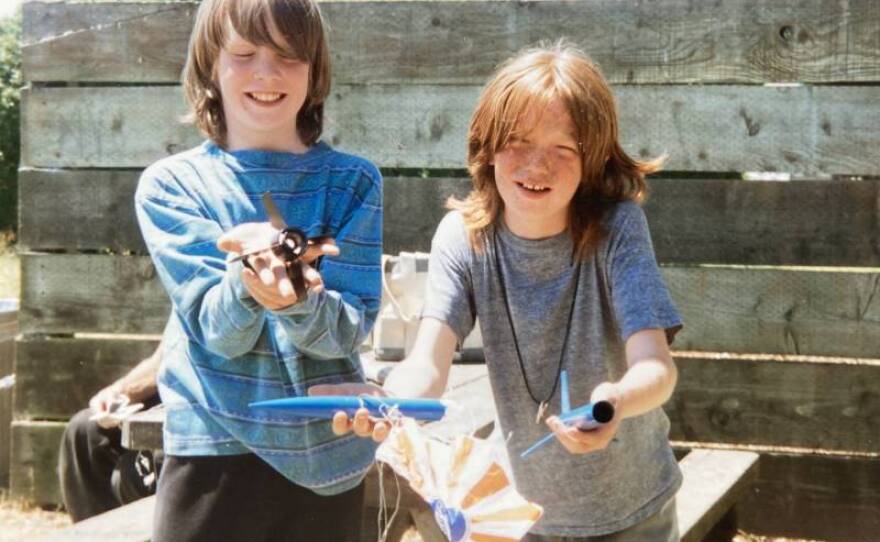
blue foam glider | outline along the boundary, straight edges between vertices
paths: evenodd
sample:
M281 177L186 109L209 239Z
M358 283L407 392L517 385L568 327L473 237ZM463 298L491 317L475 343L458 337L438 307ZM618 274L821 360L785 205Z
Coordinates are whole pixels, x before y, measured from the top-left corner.
M359 408L366 408L372 417L382 417L394 410L398 411L402 416L410 417L424 421L437 421L444 417L449 403L441 400L431 399L413 399L393 397L358 396L310 396L308 397L294 397L250 403L250 407L260 409L274 409L283 410L292 414L305 417L325 418L330 419L337 411L344 411L351 418Z
M583 431L591 430L611 421L614 415L614 407L610 402L600 401L583 405L572 410L570 405L567 370L560 373L560 389L561 411L557 418L567 425L575 427ZM551 432L521 453L521 458L525 458L542 446L554 438L555 434Z

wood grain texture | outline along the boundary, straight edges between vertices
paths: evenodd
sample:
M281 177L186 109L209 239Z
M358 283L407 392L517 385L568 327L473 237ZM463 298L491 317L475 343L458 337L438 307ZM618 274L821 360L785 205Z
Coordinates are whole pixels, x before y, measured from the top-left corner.
M13 388L6 389L0 389L0 488L9 488L11 426L13 407ZM16 354L15 339L18 332L18 310L12 310L0 311L0 379L14 373L14 362Z
M24 334L44 333L61 334L79 332L160 334L170 313L170 302L155 274L155 269L149 257L119 256L75 254L71 255L22 255L22 308L20 312L20 328Z
M880 528L880 460L851 457L803 456L780 454L762 454L758 477L738 508L739 526L748 533L799 539L821 540L831 542L875 542Z
M159 342L154 340L71 338L42 338L24 337L17 343L15 411L16 419L66 420L80 410L87 407L89 399L98 391L125 374L138 363L152 354Z
M673 440L736 444L742 444L867 453L880 451L880 365L876 362L783 360L749 359L695 354L675 357L679 377L674 395L664 406L672 425L670 436Z
M835 270L816 268L663 267L662 271L673 300L681 313L685 326L674 342L675 349L720 352L795 354L831 356L877 357L877 338L880 331L880 275L874 269L854 270Z
M683 483L676 496L676 505L681 542L700 542L712 528L742 497L747 491L757 474L759 455L753 452L722 450L693 450L679 462L683 477Z
M66 423L62 422L24 421L13 421L12 426L12 437L10 483L10 494L14 497L31 503L43 505L60 505L62 501L57 472L58 454L62 436Z
M644 206L649 222L658 262L671 264L692 263L880 267L880 182L801 181L788 183L711 179L650 179L650 194ZM134 215L133 198L140 170L67 170L27 169L20 171L20 206L19 247L24 250L111 250L115 252L147 253ZM395 254L401 251L429 251L435 228L447 211L443 205L449 196L465 197L472 187L469 178L385 177L384 182L384 253Z
M686 325L673 346L679 350L865 357L876 357L880 323L880 273L871 268L842 270L815 268L713 267L669 267L661 268L666 283ZM19 323L24 334L101 333L160 333L169 311L167 296L154 276L155 271L147 256L67 255L23 254L22 259L22 303Z
M110 250L116 253L134 252L140 254L148 253L135 218L134 195L141 170L70 170L24 169L19 173L20 195L19 249L24 250L49 250L80 251ZM445 212L443 204L450 195L465 196L470 189L470 181L466 179L442 178L386 177L384 181L384 218L383 251L393 255L401 251L428 250L435 229Z
M135 216L134 197L140 170L43 170L21 169L19 173L19 235L20 249L25 250L65 250L70 251L109 250L118 253L133 251L143 254L147 253Z
M813 0L791 3L732 0L721 3L689 0L664 0L661 7L653 3L620 3L613 0L600 0L587 3L558 1L530 2L325 2L320 5L328 25L335 82L363 84L408 82L481 84L499 63L525 46L565 36L593 57L612 83L805 82L818 83L880 80L880 47L876 38L880 25L880 16L871 0L851 0L842 4ZM146 3L122 2L86 4L32 2L25 7L24 45L23 54L26 79L36 81L137 82L176 82L184 62L189 32L193 24L196 3Z
M671 421L671 438L680 441L787 447L842 452L872 452L880 449L880 364L868 361L815 361L783 358L778 361L763 359L705 354L675 354L679 377L675 393L664 407ZM103 339L43 339L24 337L19 343L15 413L17 419L66 419L85 406L92 394L151 353L155 345L154 341L111 337ZM466 391L453 391L475 415L466 423L485 425L479 415L491 402L492 395L480 376L485 374L485 365L456 364L449 384L452 389L467 384ZM143 437L135 443L135 448L146 444Z
M880 109L870 106L877 101L879 87L861 86L834 87L678 86L623 86L616 90L620 113L621 140L628 153L639 159L668 155L666 169L684 171L773 171L805 176L880 173L874 150L880 146ZM34 88L23 93L22 166L56 168L141 168L159 159L199 144L202 138L193 127L178 122L185 109L179 87ZM324 139L340 149L367 157L383 168L464 168L467 125L480 88L473 86L336 86L328 100Z

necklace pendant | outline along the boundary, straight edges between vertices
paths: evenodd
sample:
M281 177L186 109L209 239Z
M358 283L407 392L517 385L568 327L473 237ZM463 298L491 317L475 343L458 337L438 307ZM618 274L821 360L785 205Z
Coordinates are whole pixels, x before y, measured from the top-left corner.
M535 420L535 424L540 424L545 414L548 405L546 401L542 401L539 405L537 410L537 414Z

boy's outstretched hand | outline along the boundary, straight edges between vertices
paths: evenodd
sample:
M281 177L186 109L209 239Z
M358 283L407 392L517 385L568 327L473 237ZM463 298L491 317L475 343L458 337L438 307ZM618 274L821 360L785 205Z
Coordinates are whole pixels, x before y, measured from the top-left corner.
M336 412L332 420L332 429L335 435L343 435L353 430L358 437L371 437L376 442L382 442L387 437L391 427L388 422L382 419L371 418L366 408L360 408L351 420L344 411ZM308 389L308 396L340 395L349 396L359 396L366 395L380 397L385 397L389 395L383 388L370 384L326 384L313 386Z
M591 395L591 402L608 401L614 406L616 414L611 421L598 427L598 428L585 431L573 426L566 425L555 416L550 417L546 421L547 426L554 432L558 441L572 454L582 454L605 449L615 436L622 418L618 414L620 410L620 394L616 386L608 381L596 387Z
M242 272L242 280L248 291L258 303L270 310L279 310L291 306L299 301L287 272L286 262L268 249L279 231L266 221L262 223L246 223L237 226L220 237L217 242L217 248L228 253L242 253L265 249L248 257L248 262L252 269L245 267ZM339 250L333 241L322 244L310 246L294 265L300 265L306 288L319 293L323 288L323 281L318 271L310 265L321 256L338 256Z

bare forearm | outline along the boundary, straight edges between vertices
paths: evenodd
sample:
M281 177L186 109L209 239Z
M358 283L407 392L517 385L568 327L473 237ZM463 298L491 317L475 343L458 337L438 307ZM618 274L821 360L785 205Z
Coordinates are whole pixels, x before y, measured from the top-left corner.
M421 321L414 346L410 355L395 368L389 375L384 386L385 390L393 395L408 397L440 398L445 390L457 341L456 335L445 323L433 318L426 318Z
M383 387L387 392L393 395L407 397L439 398L443 393L446 385L447 375L441 373L439 369L432 363L410 358L402 362L390 372Z
M657 359L643 359L631 365L621 380L615 384L620 395L619 414L622 419L641 415L663 405L671 396L677 380L677 373L673 362Z
M137 402L148 398L157 392L157 375L161 364L162 356L162 345L160 344L151 356L143 360L128 373L117 381L120 391L129 397L132 402Z

